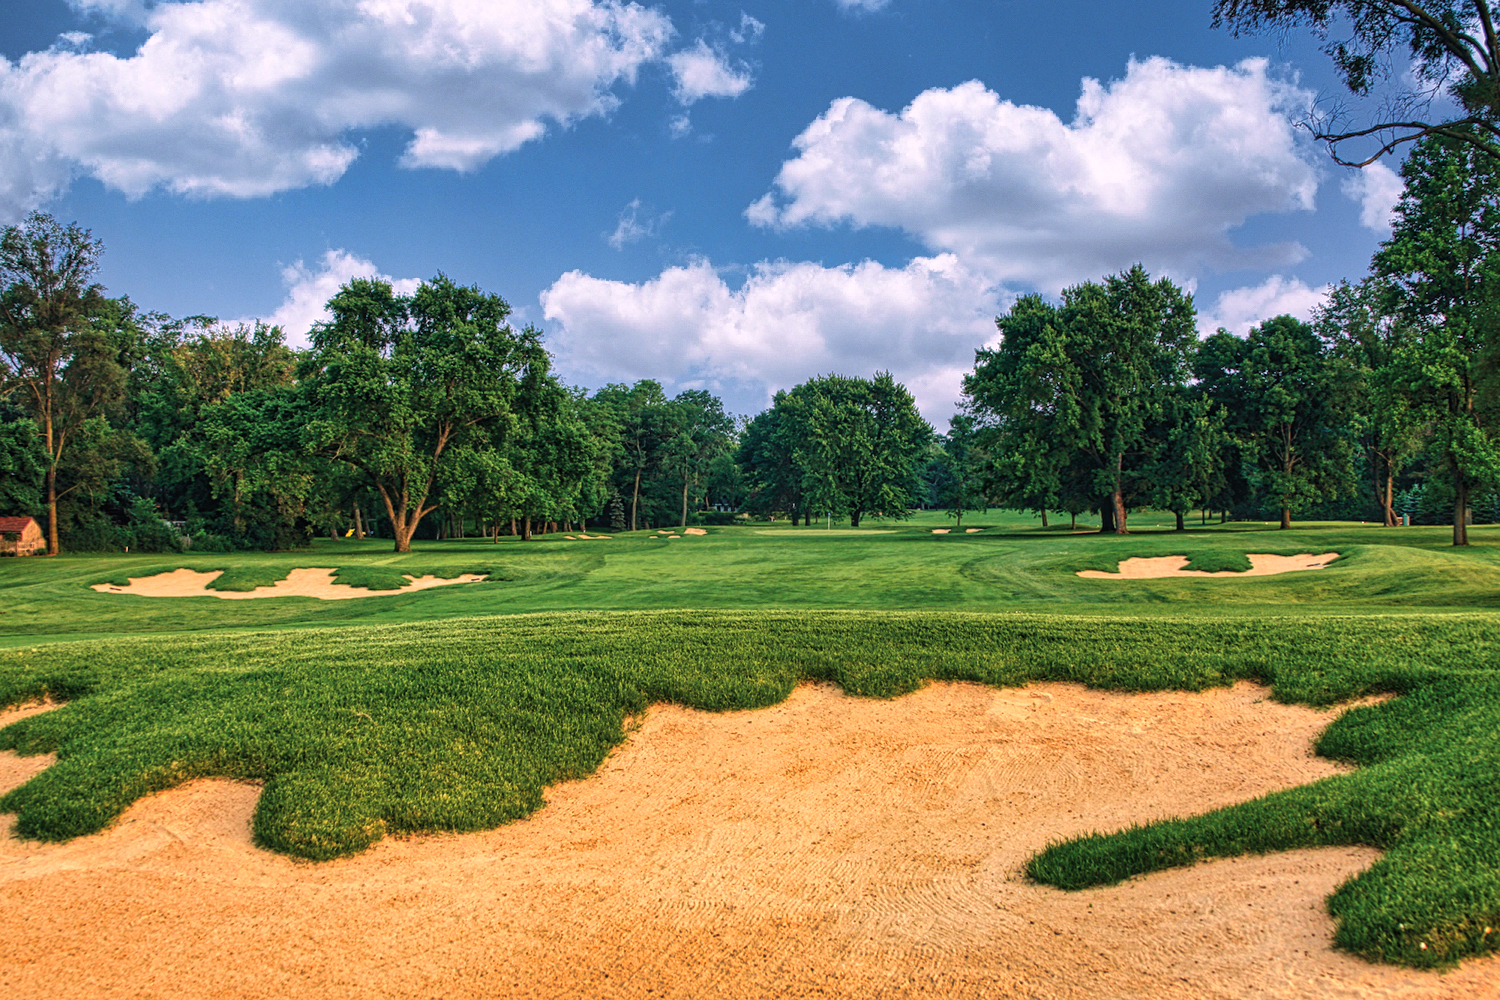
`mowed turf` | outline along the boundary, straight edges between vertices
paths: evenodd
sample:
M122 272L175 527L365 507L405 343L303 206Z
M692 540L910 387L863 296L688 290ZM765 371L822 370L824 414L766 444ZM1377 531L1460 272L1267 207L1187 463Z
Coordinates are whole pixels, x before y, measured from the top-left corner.
M1319 752L1360 765L1355 772L1206 815L1055 845L1030 864L1033 878L1074 889L1209 857L1323 844L1369 844L1388 853L1332 897L1340 946L1370 958L1429 966L1494 951L1500 922L1500 621L1495 529L1476 529L1476 547L1454 553L1436 529L1386 529L1344 525L1277 533L1240 526L1119 538L1030 530L1012 520L975 535L931 535L932 522L829 537L738 526L679 541L432 543L403 558L351 543L329 544L310 555L4 561L0 581L12 647L0 651L0 706L50 696L69 704L0 730L0 748L58 755L58 763L0 800L21 835L58 840L100 830L141 795L210 774L266 781L254 822L262 846L315 860L354 852L390 832L485 829L536 810L546 784L590 772L622 737L625 719L656 700L715 710L773 705L803 679L833 680L855 694L890 698L938 678L1007 685L1062 679L1122 690L1197 689L1251 678L1272 685L1277 698L1323 705L1382 691L1403 697L1346 713L1323 734ZM388 574L491 572L491 582L360 601L155 599L93 593L87 584L185 565L226 569L227 585L249 587L299 566L329 566L384 587ZM1227 564L1248 552L1342 551L1330 569L1249 580L1085 581L1074 574L1131 556L1177 554ZM117 633L110 639L58 643L69 630Z
M623 533L610 540L570 541L552 534L527 542L512 538L417 543L415 552L397 556L387 541L320 540L307 552L273 554L81 556L0 561L0 646L67 638L214 629L384 623L557 610L628 610L656 608L942 610L1083 613L1254 615L1276 605L1307 614L1500 608L1500 526L1476 526L1469 550L1454 551L1447 528L1394 529L1354 524L1315 525L1283 533L1256 522L1172 532L1169 520L1136 517L1134 534L1122 537L1036 528L1034 519L1012 515L972 518L979 534L931 534L934 527L953 527L952 520L931 512L908 522L876 522L857 532L794 528L786 524L707 528L708 534L665 541L646 532ZM402 575L488 573L487 583L342 602L290 597L255 601L171 600L92 592L90 585L176 569L223 570L217 589L248 590L283 579L292 568L335 567L339 581L382 589L403 583ZM1195 568L1235 568L1248 552L1284 553L1339 551L1343 557L1326 570L1246 580L1107 581L1078 579L1080 569L1114 570L1122 558L1186 554Z

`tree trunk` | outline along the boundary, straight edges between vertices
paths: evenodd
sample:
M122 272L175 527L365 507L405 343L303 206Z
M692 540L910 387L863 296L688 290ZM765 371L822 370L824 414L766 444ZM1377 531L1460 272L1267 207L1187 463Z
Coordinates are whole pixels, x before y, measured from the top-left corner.
M1076 530L1076 519L1077 515L1076 512L1070 512L1070 531Z
M1046 509L1042 508L1040 511L1042 526L1046 530L1049 526L1048 514Z
M861 515L861 511L856 510L851 513L851 528L858 528L859 526Z
M1111 496L1114 520L1114 533L1119 534L1127 534L1127 515L1123 499L1123 494L1121 481L1123 473L1123 453L1117 455L1115 466L1114 489Z
M1110 503L1106 502L1100 504L1099 511L1101 519L1100 533L1114 533L1114 510Z
M1122 492L1118 487L1111 496L1111 503L1115 534L1127 534L1127 516Z
M681 519L680 528L687 528L689 483L685 480L682 492Z
M1180 511L1174 511L1176 523L1175 530L1180 532L1185 530L1185 525L1184 512L1179 510Z
M1465 546L1469 544L1467 532L1468 512L1468 487L1461 473L1457 472L1454 477L1457 487L1456 493L1453 532L1453 546Z
M355 536L357 540L364 540L365 536L361 511L358 505L354 505L354 514Z
M46 478L47 503L48 507L48 526L47 555L52 556L59 554L56 484L56 464L51 464L48 468Z
M1396 526L1397 522L1393 506L1393 476L1388 463L1383 505L1385 522L1386 527Z
M522 541L530 541L532 538L532 520L529 514L524 518L523 525Z
M962 516L963 512L961 508L957 515L956 527L961 528L962 526Z
M1225 511L1221 511L1220 522L1218 523L1223 524L1227 523L1227 510L1223 510Z
M639 491L641 476L641 469L638 468L635 478L631 504L631 509L630 530L633 531L637 530L637 510Z
M1283 530L1291 529L1291 517L1289 507L1283 507L1281 510L1281 518L1279 528Z

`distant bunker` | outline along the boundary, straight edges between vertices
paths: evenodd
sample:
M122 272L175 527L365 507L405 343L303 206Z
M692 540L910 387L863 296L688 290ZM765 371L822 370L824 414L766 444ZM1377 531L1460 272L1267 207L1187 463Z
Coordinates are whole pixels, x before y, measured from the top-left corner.
M222 570L203 572L183 568L148 577L130 578L128 586L123 587L109 583L93 585L92 589L101 593L126 594L149 597L212 597L229 600L287 597L307 597L325 600L336 600L405 594L441 586L478 582L485 578L485 574L464 574L452 579L445 579L430 575L420 577L404 576L410 583L401 589L375 590L335 583L335 568L308 568L291 570L286 579L248 591L220 591L208 589L210 583L223 574Z
M1213 571L1189 570L1185 568L1191 561L1188 556L1134 557L1119 562L1119 571L1114 573L1096 570L1080 570L1076 575L1086 579L1127 580L1174 578L1239 578L1277 575L1292 572L1325 568L1340 556L1337 552L1319 554L1301 554L1289 556L1266 554L1246 554L1252 568L1244 571Z

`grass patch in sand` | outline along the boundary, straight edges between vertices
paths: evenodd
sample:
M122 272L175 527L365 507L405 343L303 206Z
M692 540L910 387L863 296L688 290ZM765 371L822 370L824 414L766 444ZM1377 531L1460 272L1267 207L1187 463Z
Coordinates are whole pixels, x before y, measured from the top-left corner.
M701 611L516 616L409 625L56 644L0 652L0 705L50 696L70 703L0 730L0 748L58 755L58 763L0 800L22 836L60 840L101 830L138 797L204 775L266 781L253 823L259 844L300 857L321 860L358 851L390 832L481 830L534 812L548 783L590 773L623 735L623 719L657 700L716 710L774 705L803 679L836 681L853 694L890 698L937 678L1010 686L1034 680L1074 681L1121 690L1201 689L1247 679L1270 683L1279 699L1322 705L1381 691L1405 697L1347 713L1325 733L1321 752L1361 765L1352 773L1203 816L1054 846L1032 863L1033 877L1070 887L1099 884L1200 858L1322 844L1363 844L1389 853L1333 896L1340 946L1371 958L1434 966L1493 950L1500 921L1500 694L1500 615L1121 619L1075 616Z
M1232 550L1218 549L1201 551L1191 556L1187 565L1182 568L1188 571L1215 572L1245 572L1251 569L1251 563L1246 553Z

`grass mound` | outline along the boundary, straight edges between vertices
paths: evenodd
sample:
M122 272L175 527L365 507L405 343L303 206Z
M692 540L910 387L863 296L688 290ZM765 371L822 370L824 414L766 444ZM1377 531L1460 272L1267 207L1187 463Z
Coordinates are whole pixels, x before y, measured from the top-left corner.
M1359 771L1213 813L1051 847L1030 865L1033 877L1073 889L1205 858L1320 844L1369 844L1389 853L1332 897L1341 947L1375 958L1428 966L1494 950L1500 915L1500 701L1500 615L1129 619L1021 614L699 611L549 614L389 626L167 637L99 643L63 643L0 652L0 705L51 695L70 704L0 730L0 748L58 755L58 764L0 799L23 836L59 840L101 830L139 797L201 775L265 780L254 821L256 839L266 847L316 861L359 851L389 832L485 829L538 809L546 784L591 772L623 735L623 720L655 700L711 710L758 707L780 702L801 679L833 680L853 694L890 698L940 678L1010 686L1033 680L1073 681L1122 690L1199 689L1251 678L1272 684L1278 698L1321 705L1380 691L1405 697L1347 713L1325 733L1320 751L1362 765Z

